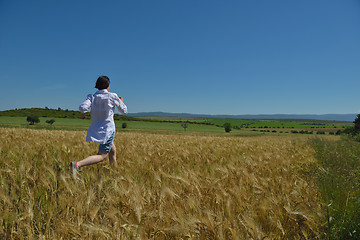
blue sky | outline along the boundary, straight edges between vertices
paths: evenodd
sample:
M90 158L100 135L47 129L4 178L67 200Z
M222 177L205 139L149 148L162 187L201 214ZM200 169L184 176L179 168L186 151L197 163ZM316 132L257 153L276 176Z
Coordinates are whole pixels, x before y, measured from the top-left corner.
M282 0L223 0L186 0L60 1L36 0L32 1L0 0L0 79L2 87L0 98L0 110L31 107L77 109L88 93L95 93L94 84L99 75L108 75L111 81L111 91L123 96L131 113L154 111L212 114L301 114L360 113L360 0L301 0L296 1Z

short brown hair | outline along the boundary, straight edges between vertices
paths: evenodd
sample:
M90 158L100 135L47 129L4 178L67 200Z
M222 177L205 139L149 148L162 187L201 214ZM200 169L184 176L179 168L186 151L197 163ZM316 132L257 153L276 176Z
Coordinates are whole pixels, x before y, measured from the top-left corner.
M99 90L106 89L109 87L110 83L110 79L106 76L101 76L97 79L95 87L96 88Z

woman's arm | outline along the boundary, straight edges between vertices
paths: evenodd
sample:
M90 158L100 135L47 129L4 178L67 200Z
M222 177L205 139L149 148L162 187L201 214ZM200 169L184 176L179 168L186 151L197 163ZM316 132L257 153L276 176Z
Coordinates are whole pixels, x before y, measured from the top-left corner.
M127 108L128 107L124 104L124 100L123 97L118 97L118 95L116 94L114 94L114 101L116 106L120 113L125 114L127 114L128 113Z
M92 100L92 96L90 93L87 97L87 98L79 107L80 112L83 114L82 117L83 120L85 117L85 113L90 111Z

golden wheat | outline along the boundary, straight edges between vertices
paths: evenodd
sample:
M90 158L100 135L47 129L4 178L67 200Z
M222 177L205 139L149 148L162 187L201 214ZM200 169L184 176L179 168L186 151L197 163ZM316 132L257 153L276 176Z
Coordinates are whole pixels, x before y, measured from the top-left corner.
M1 174L0 179L0 239L290 239L312 239L317 237L321 208L317 190L313 182L300 173L302 167L314 162L314 152L305 139L290 136L256 137L248 138L172 135L157 135L140 133L118 132L115 138L117 148L118 168L112 169L107 162L96 165L85 167L78 180L73 181L68 170L69 161L79 160L96 153L97 145L85 142L85 132L18 129L0 129Z

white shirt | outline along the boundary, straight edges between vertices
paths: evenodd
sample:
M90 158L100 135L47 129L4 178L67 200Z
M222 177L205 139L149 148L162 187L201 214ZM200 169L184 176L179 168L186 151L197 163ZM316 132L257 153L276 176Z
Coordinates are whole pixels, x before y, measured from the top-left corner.
M89 112L91 107L91 124L87 132L86 141L89 141L104 144L111 136L115 131L115 125L113 117L114 113L115 105L121 114L127 114L127 106L121 101L116 93L109 92L105 89L99 90L94 94L89 94L84 102L79 106L79 110L83 113Z

